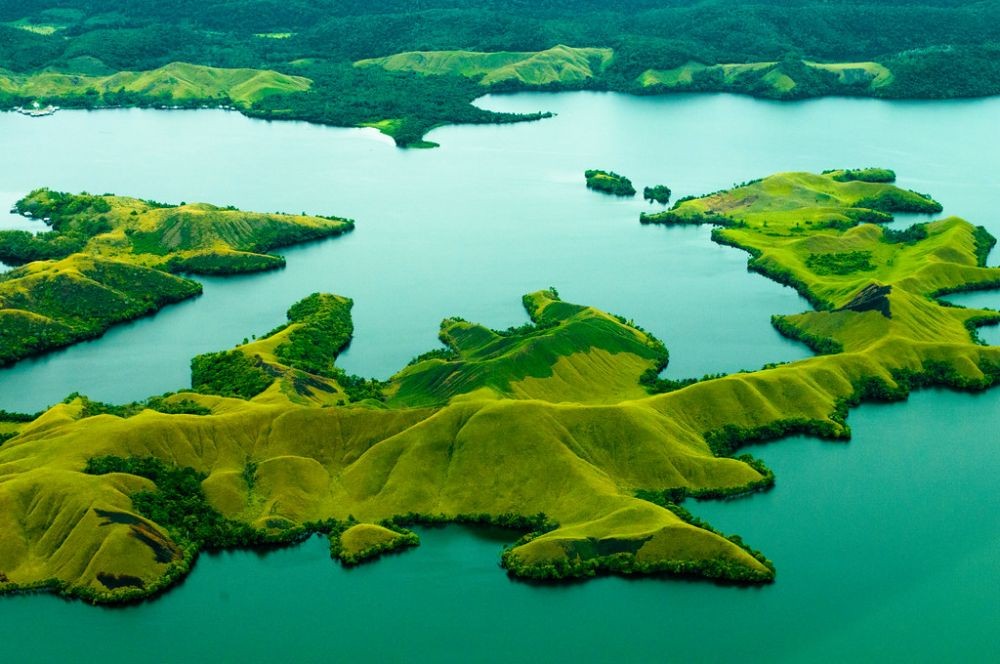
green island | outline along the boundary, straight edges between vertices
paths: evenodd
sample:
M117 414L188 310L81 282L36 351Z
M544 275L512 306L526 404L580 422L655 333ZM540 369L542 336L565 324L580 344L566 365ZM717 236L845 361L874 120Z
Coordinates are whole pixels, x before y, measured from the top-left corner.
M643 194L644 199L648 202L655 202L664 205L669 203L672 193L670 188L665 185L656 185L649 187L651 186L644 187Z
M596 191L616 196L629 197L636 195L636 190L630 180L626 177L610 171L596 170L592 169L585 171L586 184L588 188Z
M50 230L34 234L27 231L0 231L0 261L20 267L0 275L0 366L103 334L111 325L148 315L168 305L201 294L201 284L181 275L231 275L277 269L286 265L283 257L268 252L281 247L338 235L353 229L353 221L329 217L254 213L200 203L173 205L112 195L68 194L40 188L16 203L14 210L47 226Z
M610 90L635 94L723 91L784 100L832 95L889 98L956 98L1000 94L1000 60L993 27L1000 18L997 3L958 3L939 0L897 6L868 0L840 4L808 0L791 7L717 0L689 4L634 0L617 3L557 0L528 3L506 0L363 3L357 0L294 0L278 5L268 0L211 0L174 9L148 0L120 3L109 0L42 0L29 7L17 2L0 2L0 109L55 104L70 108L223 106L266 119L293 119L349 127L376 127L402 146L433 147L424 134L442 124L514 122L548 117L546 113L519 114L487 112L471 103L486 92L529 90Z
M523 535L502 554L501 563L514 578L558 580L606 574L673 574L761 584L774 580L777 566L737 536L724 536L683 508L685 498L723 498L769 488L775 475L742 449L797 433L846 441L848 409L864 401L904 400L911 389L935 385L972 391L1000 383L1000 348L979 342L977 327L1000 323L1000 312L950 306L938 297L959 291L1000 287L1000 269L985 266L995 240L984 230L954 216L897 230L882 226L898 211L940 211L933 199L891 184L887 170L778 174L711 195L678 201L671 210L642 217L647 224L713 223L715 241L747 250L751 269L797 289L816 309L773 319L774 327L818 352L807 359L679 385L657 378L670 359L663 344L630 321L590 307L563 302L552 287L522 298L531 323L499 332L455 317L442 321L439 348L416 358L385 383L349 376L335 362L353 334L349 298L317 293L290 307L287 324L233 350L199 356L192 363L192 389L127 406L110 406L76 395L38 415L0 414L7 438L0 448L0 591L46 590L96 603L131 602L161 593L184 578L202 550L291 545L315 533L329 537L331 556L348 566L418 542L409 526L426 523L476 523L507 527Z

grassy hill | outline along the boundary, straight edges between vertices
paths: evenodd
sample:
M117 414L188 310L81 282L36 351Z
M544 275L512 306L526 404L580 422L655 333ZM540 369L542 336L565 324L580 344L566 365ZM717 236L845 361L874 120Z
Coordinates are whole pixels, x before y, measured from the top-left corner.
M799 289L817 304L817 310L774 320L779 330L814 347L820 354L804 360L685 385L655 380L667 359L664 347L634 324L591 308L562 302L552 289L529 294L524 299L532 324L500 333L456 318L442 323L443 349L432 351L356 400L348 392L358 384L336 367L336 356L351 340L350 299L317 293L290 308L288 325L233 351L196 358L193 368L194 390L160 400L158 408L102 409L78 396L13 429L0 452L0 590L45 588L103 603L155 595L184 576L202 549L288 544L316 531L330 536L332 554L348 564L415 541L407 524L445 521L501 524L526 534L501 556L508 573L520 577L558 579L608 573L675 573L758 583L774 579L774 568L763 555L691 518L678 503L688 496L717 498L768 487L774 475L739 448L796 433L846 440L848 410L862 401L902 399L912 389L932 384L978 390L1000 383L1000 348L977 343L976 326L1000 322L1000 313L941 305L936 296L963 289L1000 287L1000 269L984 267L993 238L962 219L950 218L896 231L879 226L895 211L939 208L930 198L896 188L891 171L868 169L820 174L786 173L678 204L646 223L715 223L715 240L747 249L754 269Z
M201 293L200 284L174 274L236 274L284 267L284 258L267 252L283 246L339 235L354 228L352 221L334 218L255 213L203 204L170 205L111 195L67 194L40 188L16 203L16 210L51 229L35 235L24 231L0 231L0 260L23 267L0 275L0 339L6 340L0 351L0 363L8 363L101 334L113 324L151 313L166 305Z
M643 89L649 91L705 90L738 92L779 99L815 96L819 94L875 94L893 83L894 77L888 66L873 62L826 63L793 60L782 62L775 61L767 62L720 64L709 65L692 61L671 69L662 70L648 69L639 76L636 83Z
M79 254L61 260L36 262L0 276L0 364L12 363L20 359L100 335L112 325L152 313L165 306L201 294L200 284L158 270L114 260L107 260Z
M390 382L391 404L395 406L442 405L455 396L473 394L479 397L507 397L585 403L611 403L642 395L639 379L644 372L666 363L667 353L661 342L629 324L596 309L563 303L553 290L525 295L524 304L533 324L523 328L499 332L459 319L449 319L442 323L440 337L448 350L415 363L396 374Z
M232 352L258 357L273 385L249 400L187 392L167 399L190 401L211 410L209 415L169 415L147 409L129 418L84 412L86 404L79 398L51 409L0 448L0 519L10 536L0 546L0 567L11 588L41 584L97 601L113 601L153 593L186 572L199 549L229 542L237 523L253 529L240 534L243 544L295 541L306 531L328 532L345 561L358 561L372 548L396 544L383 530L350 528L351 519L372 526L389 519L394 524L430 519L507 522L526 528L550 524L530 517L539 513L566 528L546 531L542 545L527 543L509 563L525 575L538 574L555 559L563 565L579 558L578 548L594 539L602 552L623 543L642 554L634 561L651 569L702 572L713 576L767 580L772 572L762 562L722 536L687 523L667 508L632 496L633 486L661 490L678 487L736 489L762 481L761 472L739 460L717 458L691 431L676 437L671 423L640 402L600 406L498 398L481 392L442 408L302 407L299 395L288 393L289 376L276 371L294 334L329 326L321 322L344 312L348 300L316 294L290 310L291 323L255 345ZM171 520L171 485L185 472L195 479L217 529L201 534ZM531 296L554 316L592 312L638 349L647 345L641 333L607 315L559 302L550 291ZM566 338L564 353L581 344L584 317L555 329ZM49 509L23 521L24 495L41 490ZM607 556L586 553L579 575ZM128 459L154 458L160 470L151 474L147 465ZM332 348L343 342L343 335L332 334ZM196 361L195 383L205 378ZM91 463L111 456L126 461Z
M243 68L227 69L177 62L152 70L137 72L122 72L101 76L44 71L27 74L0 71L0 92L14 97L46 103L71 104L75 98L90 98L95 102L111 106L135 103L141 100L155 104L189 103L228 104L248 108L270 95L303 92L310 89L312 82L307 78L279 73L274 71Z
M197 356L192 362L192 386L201 393L252 399L261 402L292 403L315 406L343 405L350 400L362 400L371 395L352 382L351 377L335 366L336 357L348 345L353 334L353 324L350 313L353 303L350 299L316 293L296 304L288 311L288 323L260 339L240 346L233 350Z
M379 67L389 71L412 72L425 75L456 75L476 79L481 85L488 86L506 82L515 82L529 86L576 83L599 76L610 66L614 57L613 50L605 48L573 48L562 44L543 51L530 52L417 51L396 54L385 57L361 60L354 64L358 67Z

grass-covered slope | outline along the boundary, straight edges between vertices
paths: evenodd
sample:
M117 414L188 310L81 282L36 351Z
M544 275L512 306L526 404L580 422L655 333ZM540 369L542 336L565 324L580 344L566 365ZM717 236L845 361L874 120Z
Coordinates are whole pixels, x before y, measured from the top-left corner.
M355 65L359 67L380 67L388 71L412 72L427 75L456 75L476 79L481 85L488 86L510 81L529 86L578 83L602 74L613 61L613 50L605 48L575 48L563 45L558 45L547 50L535 52L494 52L438 51L407 52L384 57L358 61Z
M782 99L807 97L825 94L877 95L894 81L893 73L886 66L875 62L825 63L796 60L706 65L698 62L689 62L674 68L664 70L648 69L638 77L637 83L645 91L725 91L752 94L756 96Z
M419 544L419 539L413 532L400 532L378 524L359 524L348 527L338 538L331 536L332 543L331 553L345 565L355 565L372 559L384 554Z
M618 367L631 384L627 397L642 397L637 374L662 362L663 348L634 327L595 310L563 303L549 290L526 298L538 329L518 332L489 346L453 330L462 353L479 356L497 374L507 373L521 399L504 398L464 382L467 398L435 408L301 407L330 404L337 394L304 397L295 387L318 378L336 390L335 355L349 339L349 300L316 294L289 310L290 324L257 342L224 355L242 358L238 371L255 371L272 384L249 400L205 394L241 382L211 371L233 369L224 362L195 360L194 381L202 391L170 397L211 409L211 415L167 415L150 409L126 418L88 414L81 399L55 407L0 447L0 518L11 539L0 547L0 570L14 589L41 584L102 602L147 595L180 578L200 548L296 540L306 531L328 532L347 563L411 541L388 536L383 530L349 524L407 523L415 519L492 521L547 531L507 554L507 566L515 573L536 577L558 567L558 575L586 575L607 564L624 571L657 570L698 573L734 579L767 580L772 572L760 560L720 535L689 524L666 507L632 497L637 488L734 491L766 481L764 471L735 459L717 459L695 431L678 431L671 422L640 402L622 404L602 383ZM198 510L211 509L210 527L197 531L177 516L175 487L193 481L201 488ZM561 385L591 382L600 406L534 400L533 394L557 395ZM41 491L49 507L45 512L21 513L26 495ZM522 378L523 364L534 374L544 358L555 364L552 376ZM449 396L447 388L432 399L442 405ZM459 373L477 363L458 361Z
M350 342L354 330L350 312L354 304L349 298L316 293L295 304L288 312L288 322L262 338L242 345L233 350L196 356L192 361L192 384L195 390L207 394L250 399L261 402L318 406L343 405L349 402L381 397L378 391L381 384L348 375L334 364L337 356Z
M822 354L805 360L682 386L656 384L655 371L667 361L664 347L632 324L587 307L565 303L550 289L524 298L533 324L503 334L455 318L441 328L447 349L431 352L392 378L384 389L385 404L371 398L352 404L334 359L351 338L350 301L333 295L313 295L292 307L287 325L253 343L194 363L195 391L158 400L155 410L101 411L79 397L51 409L32 422L16 422L0 453L0 588L13 591L40 586L97 601L119 601L154 594L183 576L201 549L294 542L312 531L330 535L332 553L348 564L414 542L405 525L422 521L494 522L530 532L502 554L502 563L514 576L561 579L603 573L669 572L757 582L774 578L766 558L694 519L678 504L685 496L720 497L770 486L774 476L753 458L736 455L743 445L799 432L839 439L848 438L847 411L863 399L902 399L911 388L934 384L976 390L1000 383L1000 348L978 344L972 335L977 324L1000 321L998 313L942 306L934 297L943 292L1000 285L1000 269L983 267L992 237L962 220L948 219L892 233L862 220L874 209L933 207L927 198L896 189L885 170L780 175L677 205L662 222L718 223L717 240L745 247L760 271L794 285L819 305L817 311L775 320L780 330L815 346ZM670 391L649 395L641 384Z
M548 289L525 296L523 302L533 324L501 333L460 319L448 319L442 323L440 337L448 350L434 353L397 373L390 382L390 404L402 406L442 405L455 396L473 394L479 397L509 397L585 403L612 403L642 395L639 379L644 373L666 363L667 353L662 343L629 323L595 309L562 302L554 291Z
M40 220L52 230L35 235L20 231L0 231L0 259L15 264L41 259L62 257L77 252L116 258L179 272L210 274L251 272L283 266L284 259L267 253L277 248L343 234L353 229L353 222L340 218L248 212L231 207L223 208L203 203L172 205L126 197L107 195L69 194L39 188L16 203L15 209L23 215Z
M100 335L112 325L151 313L165 306L199 294L202 288L199 284L161 271L120 261L75 254L62 260L36 262L0 276L0 364L7 364L23 358Z
M244 68L228 69L176 62L153 70L136 72L126 71L103 76L45 71L23 74L0 70L0 93L23 102L34 101L76 106L86 100L88 106L203 104L226 105L248 108L270 95L303 92L309 89L312 83L308 78L271 71Z
M708 196L678 202L671 211L643 216L645 223L710 223L718 226L712 234L715 241L745 249L752 255L748 267L799 290L819 311L773 318L778 331L804 342L825 356L773 370L790 376L787 382L821 381L827 407L871 389L886 397L905 389L908 382L937 381L964 387L988 386L997 380L998 365L993 351L975 344L974 327L1000 320L996 312L947 306L938 301L937 296L957 291L1000 286L1000 269L985 267L986 255L994 241L984 229L954 217L894 230L872 223L890 220L893 211L938 213L940 206L928 197L894 187L892 172L880 168L857 171L831 171L821 175L802 173L780 174ZM721 380L718 384L751 382L753 375ZM826 382L839 381L841 389Z
M0 276L0 363L7 363L103 333L111 325L156 311L166 305L201 293L200 284L170 273L233 274L281 268L285 259L269 252L275 248L341 234L353 229L353 223L344 219L276 214L261 214L203 204L168 205L126 197L67 194L40 188L15 204L18 211L51 229L37 234L20 231L0 231L0 261L24 266Z

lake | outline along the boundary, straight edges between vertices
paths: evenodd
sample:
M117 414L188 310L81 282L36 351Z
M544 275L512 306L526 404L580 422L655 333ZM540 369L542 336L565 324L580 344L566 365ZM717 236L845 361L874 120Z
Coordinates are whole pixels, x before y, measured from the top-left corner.
M205 295L110 331L104 338L0 370L0 408L35 412L77 390L99 400L125 402L189 386L189 360L194 354L227 348L281 323L290 304L318 289L354 297L356 336L340 363L350 372L386 378L415 356L436 346L439 320L452 314L500 328L525 322L521 294L554 285L567 301L592 305L631 318L664 340L671 352L671 378L757 368L769 362L805 357L806 348L781 338L770 326L770 315L805 311L809 306L795 292L746 271L746 253L708 242L709 228L641 227L637 215L650 206L639 200L618 200L585 189L582 171L597 167L625 173L639 186L664 182L679 196L704 193L778 171L881 164L897 169L901 185L935 194L947 211L1000 230L1000 221L991 209L998 190L992 175L1000 140L993 127L1000 99L912 104L836 98L788 105L723 95L635 98L617 94L575 93L487 97L485 106L507 111L553 110L557 118L513 126L448 127L431 133L440 149L401 151L375 132L251 120L229 111L65 111L42 119L0 113L0 203L8 203L39 185L70 191L112 192L171 202L202 201L254 210L336 214L357 219L357 229L348 236L285 251L289 267L275 274L203 279ZM0 217L0 226L25 219Z
M402 152L372 131L253 121L225 111L162 112L150 111L61 112L44 120L0 113L0 228L35 223L1 213L34 186L118 193L172 202L203 201L255 210L337 214L358 220L349 236L284 251L289 266L278 273L204 281L205 295L109 332L102 338L0 371L0 409L33 411L76 391L119 403L187 386L190 355L231 346L282 321L287 306L312 291L332 291L355 298L356 338L340 363L351 372L387 378L412 356L435 346L439 319L452 314L500 328L523 323L520 294L552 285L569 301L590 304L634 319L669 345L672 377L742 369L806 356L809 351L772 331L770 315L809 309L795 292L745 271L746 253L710 243L708 228L642 227L637 216L648 204L605 197L584 188L583 169L601 168L627 174L637 186L668 184L676 197L707 192L778 171L878 165L896 169L900 185L933 194L952 213L1000 232L995 206L1000 99L930 102L830 99L784 104L720 95L633 98L617 94L569 93L487 97L482 105L504 111L552 110L558 117L529 125L439 128L430 135L442 148ZM1000 390L977 396L930 390L894 406L865 406L849 416L856 438L848 445L796 439L754 450L778 473L774 491L731 502L687 502L693 512L767 553L779 568L775 585L750 589L674 580L609 578L561 587L511 582L497 566L502 540L456 527L424 530L421 548L346 572L330 560L323 540L265 555L243 552L203 557L186 584L158 601L123 610L98 609L45 596L0 599L6 654L14 661L80 657L82 647L104 661L157 659L405 661L415 659L643 661L995 659L1000 655L998 500ZM949 298L973 306L1000 307L998 293L979 293ZM996 327L982 336L1000 344Z

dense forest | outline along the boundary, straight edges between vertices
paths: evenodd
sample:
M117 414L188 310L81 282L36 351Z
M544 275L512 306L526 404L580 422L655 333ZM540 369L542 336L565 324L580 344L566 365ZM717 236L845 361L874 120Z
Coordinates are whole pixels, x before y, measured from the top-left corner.
M798 98L835 93L904 98L941 98L1000 94L1000 0L961 2L957 0L838 0L787 0L779 2L628 0L612 3L589 0L386 0L376 3L353 0L184 0L168 3L140 0L0 0L0 69L17 74L49 70L95 75L127 70L149 70L178 61L218 67L267 69L311 79L316 83L308 93L271 96L255 106L255 114L345 125L396 121L385 129L402 144L415 144L431 127L448 122L506 122L520 118L490 114L468 104L485 90L474 80L459 76L422 76L417 73L355 68L355 61L409 51L541 51L560 44L614 49L614 63L595 78L546 86L648 92L667 91L661 86L641 87L636 81L645 71L670 70L691 63L768 63L797 82L793 91L760 84L761 76L723 81L716 71L698 72L689 85L692 90L727 90L759 95ZM892 71L892 82L875 90L835 86L835 75L806 67L803 62L876 62ZM0 85L0 104L24 102ZM505 81L501 91L524 87L517 81Z

